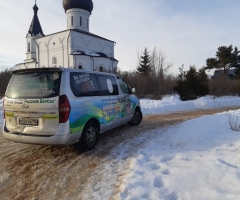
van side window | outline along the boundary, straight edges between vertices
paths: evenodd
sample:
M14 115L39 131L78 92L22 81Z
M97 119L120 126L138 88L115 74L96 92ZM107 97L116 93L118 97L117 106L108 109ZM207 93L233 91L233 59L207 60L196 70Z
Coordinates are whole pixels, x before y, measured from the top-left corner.
M97 74L98 79L100 88L100 91L102 96L113 95L118 95L119 93L117 84L116 80L114 76L104 75Z
M73 93L76 97L83 96L96 96L100 95L99 87L98 84L97 79L95 74L88 73L72 72L70 74L70 86Z
M118 77L117 77L119 84L120 87L122 92L126 94L132 94L131 90L129 86L122 78Z

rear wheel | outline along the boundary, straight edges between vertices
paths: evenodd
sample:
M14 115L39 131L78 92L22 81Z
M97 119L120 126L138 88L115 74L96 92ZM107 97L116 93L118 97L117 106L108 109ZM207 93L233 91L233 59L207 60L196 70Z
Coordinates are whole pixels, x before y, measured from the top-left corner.
M137 125L141 123L142 119L142 113L140 109L141 108L136 108L136 109L133 116L132 120L127 124L132 125Z
M88 151L94 148L97 142L99 130L97 124L92 121L88 122L85 126L83 131L82 134L80 141L81 148L85 151Z

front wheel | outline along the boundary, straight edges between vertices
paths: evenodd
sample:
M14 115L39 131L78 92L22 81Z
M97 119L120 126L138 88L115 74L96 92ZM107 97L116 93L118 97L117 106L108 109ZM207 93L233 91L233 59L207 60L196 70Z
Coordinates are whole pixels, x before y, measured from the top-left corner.
M142 113L140 109L141 108L137 108L134 113L132 120L127 124L132 125L137 125L141 123L142 119Z
M87 123L84 128L82 134L80 141L81 148L85 151L88 151L94 148L97 142L98 136L99 131L98 128L97 124L92 121L91 121Z

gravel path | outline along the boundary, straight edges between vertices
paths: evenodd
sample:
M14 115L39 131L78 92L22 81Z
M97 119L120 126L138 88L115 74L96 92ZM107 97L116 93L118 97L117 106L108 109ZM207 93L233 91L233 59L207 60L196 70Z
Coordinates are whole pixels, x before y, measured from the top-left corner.
M148 131L156 129L163 128L191 119L202 116L230 110L239 109L238 107L216 109L174 113L161 115L153 115L145 116L142 123L138 126L134 127L124 125L101 135L98 143L95 149L86 153L81 152L74 146L61 147L41 146L21 144L4 140L0 132L0 199L3 200L38 199L36 200L47 199L101 199L101 195L106 197L107 196L111 199L118 199L119 189L122 180L127 173L131 158L144 144L151 135ZM121 145L124 145L125 150L117 151L116 147L121 148ZM117 173L117 179L111 179L111 177L116 177ZM116 162L115 157L120 158Z

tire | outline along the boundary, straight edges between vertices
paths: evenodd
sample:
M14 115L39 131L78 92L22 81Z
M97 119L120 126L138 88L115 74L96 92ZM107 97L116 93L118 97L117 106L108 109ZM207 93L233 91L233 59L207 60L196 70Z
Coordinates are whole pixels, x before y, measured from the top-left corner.
M141 123L142 119L142 113L140 109L141 108L136 108L136 110L135 111L132 119L128 124L133 126L138 125Z
M97 142L98 138L99 130L97 124L92 121L91 121L87 123L84 128L82 134L80 141L80 148L84 151L89 151L94 148Z

